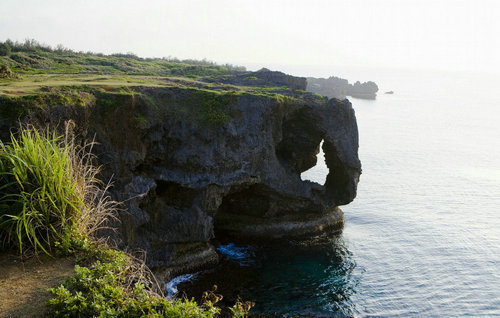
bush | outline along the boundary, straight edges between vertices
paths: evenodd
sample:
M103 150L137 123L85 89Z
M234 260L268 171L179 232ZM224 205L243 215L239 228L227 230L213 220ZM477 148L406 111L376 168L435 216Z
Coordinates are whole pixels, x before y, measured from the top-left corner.
M0 56L9 56L11 52L11 47L6 43L0 43Z
M55 246L66 251L71 247L71 241L79 237L86 237L98 228L112 212L112 203L108 197L101 195L100 185L95 178L97 171L91 164L91 156L75 146L72 141L49 133L41 134L33 128L24 128L20 133L18 138L11 134L11 144L5 144L0 141L0 248L17 247L21 255L26 246L32 247L36 252L40 249L49 255Z
M170 301L158 294L152 292L138 279L132 286L133 276L130 269L135 262L122 252L107 249L105 258L96 262L90 267L75 266L76 274L57 289L49 289L54 297L46 303L50 311L51 317L187 317L215 317L220 311L212 302L206 301L201 307L194 301Z
M0 78L14 78L14 74L13 73L8 66L4 65L0 65Z

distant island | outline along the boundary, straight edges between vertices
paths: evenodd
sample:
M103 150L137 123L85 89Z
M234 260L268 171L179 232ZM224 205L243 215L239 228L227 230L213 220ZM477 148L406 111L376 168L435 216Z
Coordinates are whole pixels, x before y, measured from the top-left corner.
M321 78L307 77L307 91L331 98L344 99L348 96L364 99L376 99L376 94L378 91L378 87L376 83L370 81L362 83L358 81L353 84L351 84L345 79L333 76L326 78Z

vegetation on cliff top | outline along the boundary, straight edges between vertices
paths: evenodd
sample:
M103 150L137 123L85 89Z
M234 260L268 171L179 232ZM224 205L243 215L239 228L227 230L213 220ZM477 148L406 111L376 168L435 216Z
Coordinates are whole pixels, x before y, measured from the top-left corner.
M119 91L124 88L149 87L174 87L222 94L251 95L275 99L281 102L301 98L309 93L296 87L298 78L294 78L278 72L262 71L254 72L246 71L244 67L234 66L229 64L221 65L205 60L181 60L174 58L141 58L131 53L107 55L89 52L75 52L60 46L52 48L30 39L20 43L7 40L5 43L0 43L0 67L5 70L5 76L0 75L0 95L12 97L43 94L48 88L71 88L78 91L85 91L90 88L107 91ZM292 81L288 86L287 80Z
M74 73L121 74L185 76L189 77L219 75L234 72L243 72L246 68L229 64L221 65L205 60L180 60L176 58L141 58L132 53L107 55L90 52L76 52L70 49L59 46L55 48L40 43L35 40L29 39L21 43L8 40L4 43L0 43L0 64L8 65L15 71L26 74Z

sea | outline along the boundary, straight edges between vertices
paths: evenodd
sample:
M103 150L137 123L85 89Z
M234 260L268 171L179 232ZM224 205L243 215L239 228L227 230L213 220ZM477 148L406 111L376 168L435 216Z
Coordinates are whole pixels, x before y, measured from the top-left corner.
M331 242L318 246L255 246L223 241L218 248L222 261L218 268L191 276L174 287L189 297L195 296L195 291L215 285L218 293L256 302L250 313L282 317L500 317L500 74L444 71L316 68L285 69L289 74L322 77L333 75L356 81L375 80L380 90L375 101L349 98L355 110L359 131L359 155L363 168L356 199L351 203L341 207L345 214L345 226L341 234L332 238ZM328 172L321 152L316 166L302 174L302 178L323 183Z

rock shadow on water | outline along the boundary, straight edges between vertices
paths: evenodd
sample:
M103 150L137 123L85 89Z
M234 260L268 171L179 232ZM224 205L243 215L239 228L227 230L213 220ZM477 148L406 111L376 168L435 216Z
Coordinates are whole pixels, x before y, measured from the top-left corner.
M255 306L250 310L251 317L352 317L356 311L351 296L356 292L357 278L352 274L356 264L341 235L331 238L319 238L314 242L290 242L286 244L246 245L229 242L219 243L217 250L221 261L216 268L197 273L192 279L180 282L176 287L179 292L177 296L192 297L201 302L203 292L211 290L216 285L218 294L225 296L219 304L222 307L231 307L239 297L243 300L255 302Z

